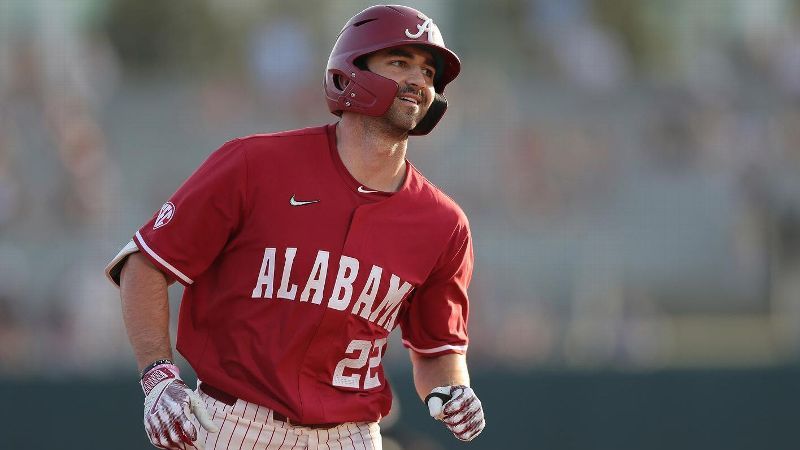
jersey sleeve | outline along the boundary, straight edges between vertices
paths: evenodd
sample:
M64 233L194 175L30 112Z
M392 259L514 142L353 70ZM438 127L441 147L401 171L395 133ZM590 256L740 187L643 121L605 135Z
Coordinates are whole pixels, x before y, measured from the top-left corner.
M169 274L184 285L189 285L211 265L241 221L246 201L247 167L241 141L235 140L227 143L208 157L149 221L136 232L133 239L137 249L165 273Z
M121 270L130 255L139 251L139 250L134 241L131 239L106 266L105 271L106 277L113 283L118 286L120 285Z
M472 242L468 227L464 224L453 236L439 264L424 283L418 287L401 314L399 323L402 331L402 340L403 344L424 356L436 356L448 353L466 354L468 342L467 328L469 305L467 290L471 280L474 260Z

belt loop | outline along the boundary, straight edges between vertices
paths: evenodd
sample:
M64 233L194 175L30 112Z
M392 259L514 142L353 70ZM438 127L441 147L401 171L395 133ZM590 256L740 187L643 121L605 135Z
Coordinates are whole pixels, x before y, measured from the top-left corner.
M275 409L270 408L270 412L268 418L268 424L271 426L279 426L283 427L285 425L283 424L290 425L288 418L285 419L287 420L280 420L276 418L276 414L280 416L280 413L276 413Z

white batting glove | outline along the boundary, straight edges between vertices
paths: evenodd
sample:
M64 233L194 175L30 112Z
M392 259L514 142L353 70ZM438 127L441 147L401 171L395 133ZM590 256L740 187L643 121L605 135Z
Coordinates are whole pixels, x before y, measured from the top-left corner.
M196 443L198 432L189 417L192 413L209 433L218 433L218 428L209 417L202 399L194 392L188 388L179 375L179 367L166 363L155 366L142 375L141 385L145 394L144 409L144 425L151 443L158 448L182 450L195 449L201 449L200 443Z
M470 441L483 431L485 425L484 414L480 400L470 387L461 385L435 387L425 400L431 416L435 419L442 421L458 440Z

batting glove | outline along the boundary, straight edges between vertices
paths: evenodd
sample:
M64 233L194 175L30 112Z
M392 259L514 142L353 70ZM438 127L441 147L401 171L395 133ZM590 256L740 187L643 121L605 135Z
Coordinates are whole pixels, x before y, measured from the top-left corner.
M190 420L190 414L194 415L200 424L210 433L218 433L218 428L209 417L202 399L185 384L179 375L179 368L173 364L166 362L151 368L144 373L141 380L141 385L145 394L144 409L144 425L151 443L158 448L183 450L192 449L199 449L200 445L194 442L197 438L197 430Z
M434 388L425 400L431 416L435 419L442 421L458 440L470 441L483 431L485 425L484 414L481 403L471 388L463 385L443 386Z

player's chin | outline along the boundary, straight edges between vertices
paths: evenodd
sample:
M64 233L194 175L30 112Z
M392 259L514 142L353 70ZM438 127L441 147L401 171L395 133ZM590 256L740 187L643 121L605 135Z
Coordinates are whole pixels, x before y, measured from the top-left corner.
M391 121L396 127L406 131L410 131L418 125L424 117L427 110L422 110L418 105L410 105L410 109L408 106L402 106L399 108L395 109L391 115Z
M406 116L406 117L394 115L387 121L390 127L398 132L407 133L413 129L416 125L418 121L414 119L416 118Z
M428 111L429 107L423 105L407 104L408 103L401 105L400 110L414 119L415 122L418 123L423 119Z

